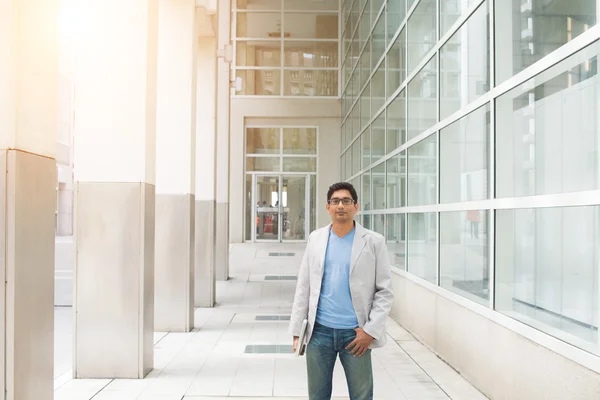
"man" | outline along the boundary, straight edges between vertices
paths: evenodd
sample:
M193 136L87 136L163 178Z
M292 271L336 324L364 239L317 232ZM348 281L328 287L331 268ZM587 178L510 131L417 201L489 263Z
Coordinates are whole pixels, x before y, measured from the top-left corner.
M386 339L385 325L392 304L391 273L385 240L382 235L366 229L353 220L359 208L356 190L350 183L336 183L329 188L326 208L333 222L326 227L316 230L310 235L299 273L289 331L294 337L294 350L300 345L298 341L303 320L308 317L306 348L309 400L327 400L331 399L333 370L338 354L344 368L351 400L373 400L373 382L371 358L371 349L385 345Z

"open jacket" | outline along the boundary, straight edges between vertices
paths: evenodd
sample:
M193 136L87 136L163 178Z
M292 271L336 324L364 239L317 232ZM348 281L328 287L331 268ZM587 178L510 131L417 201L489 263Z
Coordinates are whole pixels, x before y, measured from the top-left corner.
M384 237L355 223L355 233L351 257L349 281L352 302L360 328L374 338L369 348L375 348L384 346L386 342L386 321L392 305L393 295L391 288L391 271L388 253ZM294 336L299 336L304 318L308 317L308 323L306 343L310 341L315 322L323 275L326 252L331 225L317 230L310 235L299 272L289 331Z

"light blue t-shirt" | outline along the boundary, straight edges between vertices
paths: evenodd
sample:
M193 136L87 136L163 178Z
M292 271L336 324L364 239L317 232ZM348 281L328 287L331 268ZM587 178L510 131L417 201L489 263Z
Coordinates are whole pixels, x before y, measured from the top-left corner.
M352 302L349 283L349 275L352 249L355 233L355 229L351 229L353 230L340 239L331 229L329 236L325 259L324 272L323 276L320 296L317 309L316 322L325 326L336 329L354 329L358 327L358 323Z

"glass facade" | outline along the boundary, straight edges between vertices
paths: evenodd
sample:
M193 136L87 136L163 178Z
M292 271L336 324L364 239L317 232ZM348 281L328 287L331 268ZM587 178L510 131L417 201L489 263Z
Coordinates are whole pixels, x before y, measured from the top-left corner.
M479 0L343 0L341 13L342 179L357 185L363 225L386 236L392 265L455 294L506 315L589 352L600 354L600 138L597 114L600 89L598 78L599 35L596 31L597 0L513 0L501 1Z
M291 0L236 0L234 4L234 19L235 73L237 78L242 78L242 87L235 95L304 97L309 96L338 97L339 51L338 0L311 1Z

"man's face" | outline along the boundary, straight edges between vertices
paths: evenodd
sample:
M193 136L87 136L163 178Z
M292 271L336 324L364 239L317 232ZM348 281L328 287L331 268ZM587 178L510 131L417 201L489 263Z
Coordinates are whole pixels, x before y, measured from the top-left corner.
M333 193L329 202L326 206L328 212L331 216L333 222L338 222L342 223L353 219L359 208L358 203L354 203L352 200L352 196L348 190L338 190ZM348 203L350 204L344 204L344 202Z

